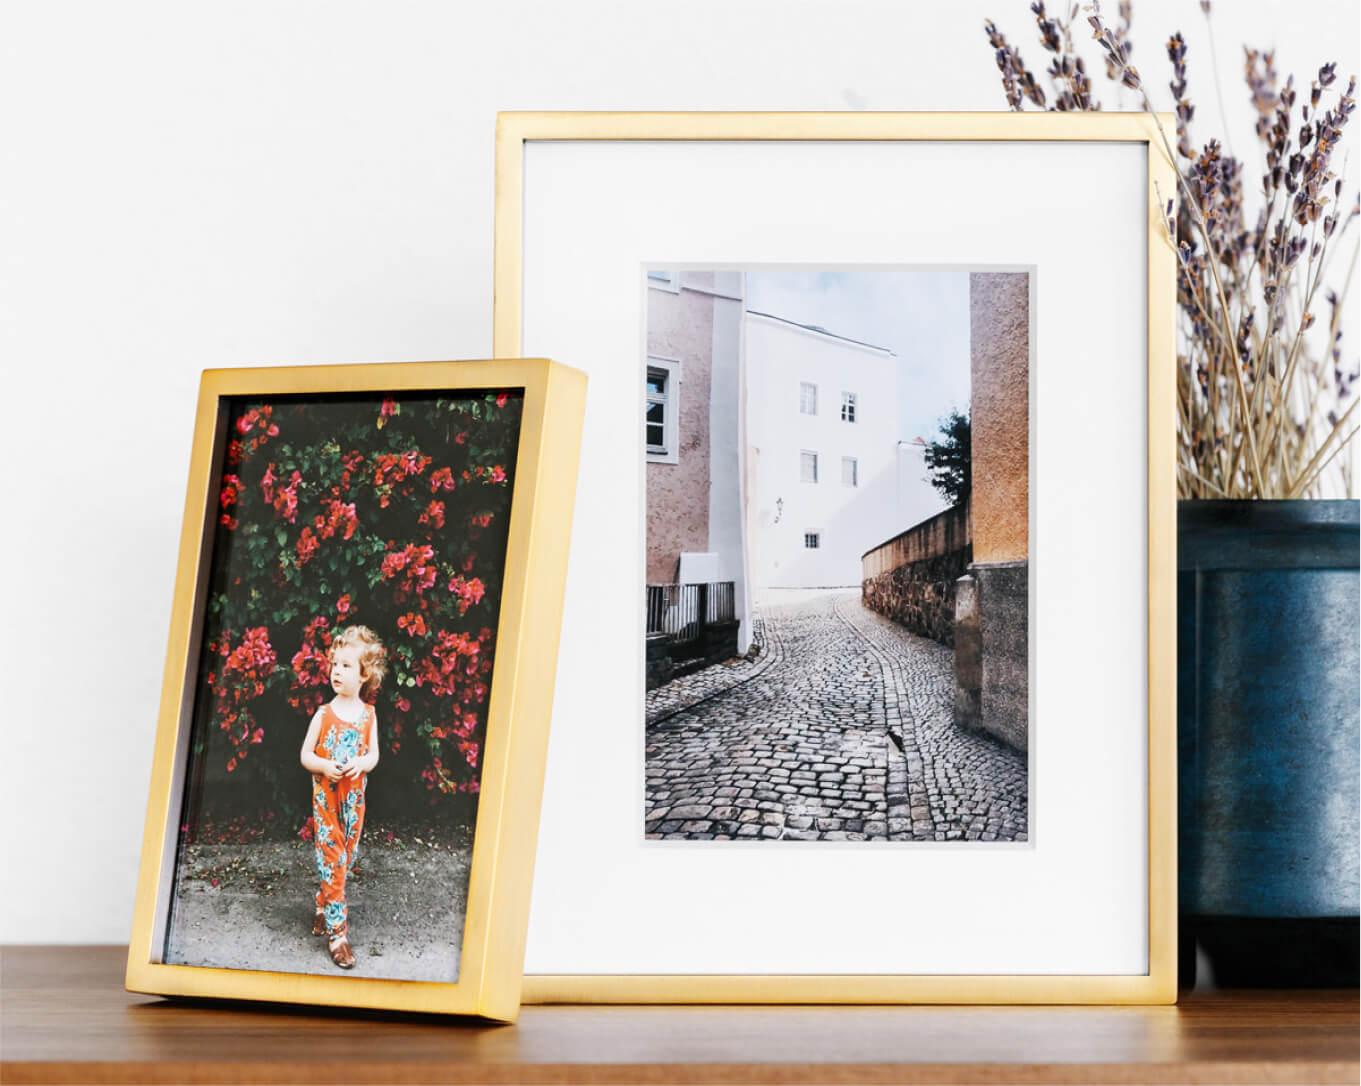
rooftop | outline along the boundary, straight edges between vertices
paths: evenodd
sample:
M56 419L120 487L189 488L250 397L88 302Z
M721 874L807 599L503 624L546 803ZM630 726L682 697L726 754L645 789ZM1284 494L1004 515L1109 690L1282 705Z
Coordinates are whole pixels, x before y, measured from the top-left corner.
M809 324L798 322L769 313L748 309L750 315L764 318L807 331L816 333L832 339L892 355L895 353L888 348L834 333L819 325Z

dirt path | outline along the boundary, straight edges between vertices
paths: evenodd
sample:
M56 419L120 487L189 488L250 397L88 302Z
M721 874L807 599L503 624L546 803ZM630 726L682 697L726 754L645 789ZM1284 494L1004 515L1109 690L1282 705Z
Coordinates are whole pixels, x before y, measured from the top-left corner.
M180 873L165 958L168 963L281 972L330 974L342 972L330 961L324 938L310 936L316 885L312 845L301 841L189 846ZM348 888L351 940L357 961L349 975L408 980L455 981L457 974L468 883L470 843L464 838L453 844L434 844L415 837L390 843L366 833L359 862Z

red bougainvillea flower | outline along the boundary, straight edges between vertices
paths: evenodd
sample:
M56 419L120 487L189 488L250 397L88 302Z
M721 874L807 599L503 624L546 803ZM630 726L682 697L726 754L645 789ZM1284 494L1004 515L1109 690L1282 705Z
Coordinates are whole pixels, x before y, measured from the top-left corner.
M496 396L495 403L497 408L503 408L508 401L509 397L508 393L502 392Z
M383 429L388 419L393 416L400 413L398 405L396 401L390 398L385 398L380 405L380 410L376 425L379 430Z
M485 594L485 587L480 578L465 579L461 574L454 574L448 584L449 591L457 597L459 614L466 614L469 608L481 602Z
M222 483L219 498L221 506L225 509L237 503L239 499L242 489L241 481L236 474L225 474L222 479Z
M230 648L231 634L225 631L218 639L209 643L209 650L219 658L221 670L214 670L206 678L213 692L213 713L220 730L226 733L232 752L228 766L229 773L246 755L245 746L263 741L264 731L256 725L249 703L264 694L266 682L276 669L277 660L266 626L248 628L236 648Z
M431 474L430 481L431 493L441 490L452 491L456 485L451 469L447 467L441 467Z
M413 662L412 669L417 686L426 688L435 696L464 700L470 686L482 679L490 671L491 663L490 654L483 655L481 641L464 633L441 630L436 635L436 639L427 656Z
M418 518L419 523L431 526L436 529L443 529L445 521L445 502L438 500L431 500Z
M296 551L299 567L306 565L316 553L321 543L310 527L304 527L296 544Z
M357 451L352 451L341 458L342 468L340 483L340 488L345 491L349 489L353 475L362 466L364 459L363 454Z
M277 515L290 524L295 523L298 506L298 490L302 477L298 469L292 472L287 485L274 491L273 485L276 480L270 476L274 466L272 463L262 481L262 491L266 491L266 479L269 479L269 490L266 494L266 500L271 503Z
M428 631L424 616L416 613L409 612L397 619L397 627L413 637L425 637Z
M412 449L400 454L389 453L379 454L375 460L374 487L379 496L379 508L386 508L390 501L392 489L410 478L422 474L432 461L432 457L421 453L416 449Z
M347 616L353 608L352 598L348 593L340 597L336 602L336 612L338 616L343 617Z
M463 476L466 482L476 480L485 485L498 485L504 483L508 477L503 465L477 465L464 471Z
M354 503L345 503L332 499L325 504L324 512L315 516L314 523L319 538L328 539L332 538L337 534L341 534L343 539L348 540L354 535L358 522Z
M288 701L294 708L303 711L309 718L324 701L324 695L320 688L328 681L330 668L329 651L332 639L328 618L316 615L304 628L302 643L291 660L292 678Z
M223 510L218 521L229 530L235 530L238 525L238 519L229 512L230 508L238 503L243 489L239 477L234 474L227 474L223 476L219 497L220 504Z
M240 440L234 438L229 441L226 454L226 459L229 466L236 466L240 464L244 454L244 448Z
M272 420L272 405L248 408L236 421L236 430L243 440L240 456L253 452L279 434L279 428Z
M434 561L434 550L430 545L413 543L386 555L380 565L381 578L387 581L396 580L397 584L394 596L400 604L413 594L419 596L433 586L439 574Z
M276 655L270 643L267 628L260 626L247 629L240 644L228 653L223 669L224 674L237 673L247 680L253 688L253 696L259 696L264 690L262 680L272 673L276 665Z

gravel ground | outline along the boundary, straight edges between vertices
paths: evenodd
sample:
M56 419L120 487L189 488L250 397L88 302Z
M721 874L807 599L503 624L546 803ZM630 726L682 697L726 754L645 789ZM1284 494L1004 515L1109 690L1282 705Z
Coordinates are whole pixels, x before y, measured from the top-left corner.
M312 845L300 841L188 846L180 868L166 949L166 963L292 973L332 974L342 972L331 962L324 938L310 935L316 885ZM393 979L454 982L457 976L472 850L466 834L451 843L436 843L412 836L389 842L366 830L357 867L348 884L350 936L357 963L348 975Z

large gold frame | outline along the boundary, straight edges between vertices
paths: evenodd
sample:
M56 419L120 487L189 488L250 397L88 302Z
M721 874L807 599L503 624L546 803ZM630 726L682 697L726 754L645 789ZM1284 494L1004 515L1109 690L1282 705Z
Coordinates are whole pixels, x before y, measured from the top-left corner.
M543 359L339 365L211 370L202 374L191 457L126 979L128 990L165 995L232 998L474 1015L510 1022L517 1016L566 568L568 538L574 499L586 380L582 372ZM480 790L458 982L442 983L242 970L163 964L153 943L167 909L190 714L216 500L214 468L220 461L227 396L524 388L524 398Z
M530 141L1073 141L1141 143L1147 148L1147 278L1148 770L1148 974L1135 976L1080 975L926 976L848 975L660 975L525 976L525 1002L987 1003L1170 1003L1176 1000L1175 475L1175 255L1164 229L1164 202L1176 197L1177 176L1159 128L1172 130L1171 116L1127 113L723 113L510 112L498 115L496 153L494 355L509 357L521 353L524 147Z

